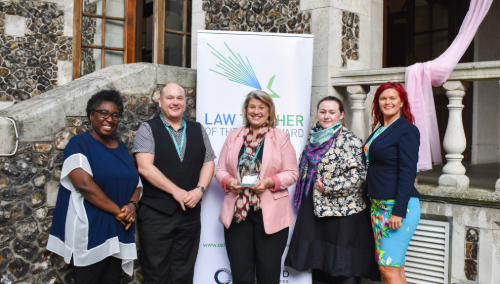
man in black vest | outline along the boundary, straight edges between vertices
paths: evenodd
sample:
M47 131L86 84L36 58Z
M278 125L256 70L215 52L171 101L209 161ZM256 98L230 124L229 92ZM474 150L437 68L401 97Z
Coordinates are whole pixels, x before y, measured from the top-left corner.
M199 246L201 225L200 218L201 207L199 203L203 194L213 177L215 156L204 128L200 123L183 119L186 103L185 90L177 84L171 83L162 88L158 102L161 109L160 115L142 124L137 133L132 151L135 155L143 184L143 193L137 215L144 283L187 284L193 283L194 268Z

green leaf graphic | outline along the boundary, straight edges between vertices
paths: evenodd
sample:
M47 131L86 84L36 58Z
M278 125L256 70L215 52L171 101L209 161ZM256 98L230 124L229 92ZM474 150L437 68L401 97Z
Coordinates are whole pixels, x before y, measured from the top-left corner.
M280 96L279 96L271 89L275 76L274 76L272 77L271 77L268 83L267 88L270 92L270 94L269 94L271 98L280 98Z

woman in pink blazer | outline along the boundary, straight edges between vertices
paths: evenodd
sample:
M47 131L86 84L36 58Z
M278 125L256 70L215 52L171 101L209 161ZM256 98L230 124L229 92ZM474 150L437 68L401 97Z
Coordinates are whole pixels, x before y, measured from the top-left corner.
M245 126L230 132L223 147L215 173L215 177L226 193L220 213L219 220L225 227L224 231L226 246L234 284L254 284L256 276L258 284L276 284L280 282L281 264L281 258L286 246L289 231L288 227L294 222L289 195L287 188L296 183L298 176L298 169L295 151L287 133L275 128L277 124L274 104L270 96L262 91L252 91L247 96L242 110Z

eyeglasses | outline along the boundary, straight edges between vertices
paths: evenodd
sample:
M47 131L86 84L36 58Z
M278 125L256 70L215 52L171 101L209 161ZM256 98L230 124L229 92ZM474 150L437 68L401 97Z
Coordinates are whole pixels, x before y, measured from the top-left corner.
M105 110L94 110L94 112L98 112L101 118L103 119L107 119L111 116L113 121L120 121L118 120L122 117L121 116L119 113L115 113L111 114L109 111Z

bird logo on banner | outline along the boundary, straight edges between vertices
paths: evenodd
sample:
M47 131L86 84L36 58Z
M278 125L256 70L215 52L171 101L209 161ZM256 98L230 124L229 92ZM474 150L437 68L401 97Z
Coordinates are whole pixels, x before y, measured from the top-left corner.
M236 55L224 41L224 44L231 54L232 55L225 56L208 43L207 43L213 51L211 53L221 61L216 66L223 70L219 71L221 72L212 69L208 69L211 71L228 78L230 81L257 89L262 91L262 88L259 82L251 64L247 56L244 60L238 52ZM280 96L274 92L271 88L274 82L275 76L272 76L269 80L267 86L269 92L270 97L275 98L280 98Z

